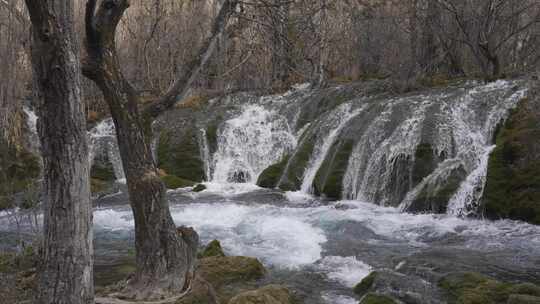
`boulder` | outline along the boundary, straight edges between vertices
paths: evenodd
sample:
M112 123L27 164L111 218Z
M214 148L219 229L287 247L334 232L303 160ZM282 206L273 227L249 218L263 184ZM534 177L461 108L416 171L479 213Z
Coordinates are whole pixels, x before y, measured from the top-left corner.
M203 184L198 184L191 190L194 192L201 192L207 189L207 187Z
M501 282L478 273L470 272L460 272L448 274L439 281L439 287L445 291L448 297L448 303L464 304L485 303L496 304L519 303L540 303L534 301L539 299L540 293L539 287L533 284L514 284ZM526 300L530 302L519 302L519 300Z
M540 224L540 153L537 153L540 149L540 92L530 93L529 99L522 100L501 128L496 137L497 146L490 156L486 185L483 198L483 207L486 217L493 219L506 218L525 221L535 224Z
M214 240L208 244L199 255L198 257L200 258L217 257L225 257L225 255L221 246L220 242L218 240Z
M252 281L260 279L265 275L266 271L263 265L255 258L238 256L228 257L215 256L211 257L200 259L197 271L200 275L217 289L229 284L234 284Z
M353 292L360 297L366 297L372 301L382 301L387 298L391 297L392 301L400 301L409 304L441 303L442 294L423 278L412 274L405 274L395 271L387 269L382 269L371 273L360 282L353 288ZM380 295L385 295L384 299L379 299ZM378 302L366 302L369 303L380 303Z
M232 298L228 303L231 304L293 304L293 299L288 289L282 286L278 285L269 285L259 289L251 291L244 292Z
M389 296L376 294L372 293L370 293L363 297L360 303L361 304L397 304L397 302Z

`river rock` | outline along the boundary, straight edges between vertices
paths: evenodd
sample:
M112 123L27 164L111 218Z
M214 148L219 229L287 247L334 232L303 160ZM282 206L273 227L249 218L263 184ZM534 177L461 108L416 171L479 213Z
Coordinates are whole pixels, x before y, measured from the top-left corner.
M231 304L293 304L293 299L288 289L285 287L278 285L269 285L259 289L251 291L244 292L232 298L228 303Z
M382 269L371 273L355 286L352 290L360 297L366 297L370 300L364 303L379 303L378 301L383 301L381 303L386 303L387 299L395 299L408 304L432 304L441 303L442 296L436 287L421 278L411 274L404 274L399 272L386 269ZM382 299L380 295L385 295Z
M518 303L522 304L529 303L539 303L540 289L538 286L531 284L514 284L502 282L496 280L478 273L470 272L460 272L448 274L440 280L439 285L446 293L448 297L449 303L461 303L466 304L471 303L480 303L503 304Z
M225 257L225 255L221 246L220 242L218 240L214 240L208 244L199 255L199 258L218 257Z
M535 224L540 224L540 97L539 88L530 93L529 98L522 100L518 106L511 114L496 136L496 142L497 146L490 156L486 186L483 198L483 207L485 215L491 219L507 218L526 221Z
M361 299L360 304L397 304L397 302L389 296L376 294L372 293L370 293Z

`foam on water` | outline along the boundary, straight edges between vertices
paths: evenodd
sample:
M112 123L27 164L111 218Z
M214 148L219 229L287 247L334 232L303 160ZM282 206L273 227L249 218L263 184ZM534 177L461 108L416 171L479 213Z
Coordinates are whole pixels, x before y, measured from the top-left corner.
M321 295L326 304L358 304L358 300L351 297L338 294L331 292L325 292Z
M252 183L222 183L210 182L206 182L202 184L204 184L207 188L204 192L209 193L213 193L221 195L226 197L231 196L247 193L263 189Z
M326 273L329 279L337 281L346 286L356 283L371 270L370 266L353 257L324 257L323 246L336 232L328 229L338 223L349 221L359 223L377 235L393 242L401 242L418 247L425 247L435 240L444 239L449 236L459 236L463 246L477 250L494 250L505 248L540 254L540 227L513 221L499 221L495 222L457 218L449 215L409 214L400 213L399 209L383 207L356 201L345 201L336 203L349 209L337 208L333 205L304 208L280 207L275 205L239 204L226 199L219 203L200 203L184 205L172 205L171 211L176 224L194 227L200 235L203 243L219 238L227 254L253 256L260 258L266 265L289 269L312 265ZM96 229L113 231L133 229L133 218L129 209L119 210L96 210L94 217Z
M352 288L364 278L369 275L372 270L372 267L359 260L355 257L325 256L322 260L319 261L317 266L324 272L325 272L328 278L339 282L345 286Z

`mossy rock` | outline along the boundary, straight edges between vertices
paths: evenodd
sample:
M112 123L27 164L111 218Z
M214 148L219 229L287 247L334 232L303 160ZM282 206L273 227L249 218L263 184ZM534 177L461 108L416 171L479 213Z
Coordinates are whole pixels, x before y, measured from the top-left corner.
M535 297L539 294L537 286L529 284L514 284L501 282L477 273L467 272L463 273L455 273L447 275L440 280L439 285L448 295L450 304L507 304L511 297L515 298L519 295L522 296Z
M282 177L277 186L282 190L287 191L294 191L299 190L302 184L304 174L313 152L315 144L315 136L309 132L300 140L300 143L296 150L291 156L289 161L286 166Z
M334 146L324 161L316 175L313 186L317 195L323 195L329 198L338 200L342 198L343 188L343 181L348 165L350 156L352 152L354 145L353 141L346 141L344 142L340 142Z
M199 255L198 257L200 258L217 257L225 257L225 253L224 253L220 243L218 240L213 240L213 241L209 243Z
M102 193L106 192L109 188L109 186L106 181L104 181L100 179L91 178L90 181L91 188L91 192L95 194L96 193Z
M225 285L232 284L237 284L243 282L247 282L260 279L265 275L266 271L264 267L259 260L255 258L238 256L226 257L216 256L200 259L197 270L200 275L217 289Z
M450 173L450 175L443 180L439 180L435 181L435 184L427 184L415 198L406 211L417 213L423 212L438 213L446 213L449 201L458 190L461 184L466 177L467 173L463 167L464 166L459 166Z
M232 298L228 303L231 304L292 304L294 301L289 291L286 287L278 285L269 285L259 289L251 291L244 292Z
M540 304L540 297L533 296L527 295L522 295L517 294L513 295L510 295L507 304Z
M277 186L291 156L285 156L280 162L270 166L262 172L257 181L257 185L264 188L269 188L271 189Z
M157 149L158 161L158 167L170 174L185 180L197 182L201 182L205 179L204 165L201 157L197 135L194 129L188 130L180 137L168 131L163 131L160 136Z
M374 293L370 293L363 297L360 303L361 304L398 304L395 300L388 296L375 294Z
M540 154L536 151L540 150L540 96L535 96L534 99L526 99L521 101L516 109L512 112L496 137L497 146L491 155L489 161L487 179L483 199L483 207L486 217L493 219L506 218L525 221L535 224L540 224Z
M203 184L198 184L191 190L194 192L201 192L207 189L207 187Z
M107 166L100 164L94 164L91 169L91 173L90 175L92 179L95 179L103 181L115 181L116 179L113 167L110 164Z
M195 186L196 182L191 181L172 175L166 175L161 177L162 180L165 184L168 189L175 189L189 187Z
M365 295L373 285L375 281L377 275L377 271L372 271L368 276L364 278L361 282L354 286L353 291L356 295L361 296Z
M435 153L431 144L427 143L422 143L417 146L415 153L415 159L412 174L412 179L413 187L419 184L421 181L435 170L440 159Z

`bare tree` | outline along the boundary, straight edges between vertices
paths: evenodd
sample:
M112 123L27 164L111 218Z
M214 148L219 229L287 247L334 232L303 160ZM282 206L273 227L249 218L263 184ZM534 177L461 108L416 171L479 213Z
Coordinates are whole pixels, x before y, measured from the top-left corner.
M121 72L121 66L117 53L115 36L118 25L129 5L128 0L103 0L98 5L97 0L88 0L86 10L86 57L84 61L83 72L85 76L94 81L103 93L115 123L121 156L126 176L131 205L135 220L135 242L137 269L134 277L128 283L125 296L136 299L156 299L165 296L175 296L187 289L194 270L194 262L199 238L194 231L186 228L177 229L170 214L165 187L160 178L150 149L151 135L151 122L160 114L173 106L186 95L190 87L207 63L213 53L230 17L235 11L237 0L226 0L215 19L210 33L195 58L187 64L166 93L144 109L140 109L140 96Z
M81 97L81 87L80 64L74 29L74 2L65 0L25 0L32 25L32 59L39 119L38 127L44 164L44 237L42 263L39 275L38 303L90 304L94 302L93 272L92 215L90 196L88 152L85 123L84 106Z

